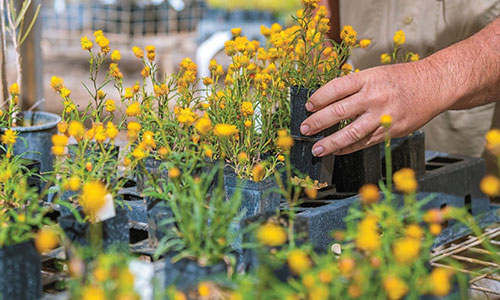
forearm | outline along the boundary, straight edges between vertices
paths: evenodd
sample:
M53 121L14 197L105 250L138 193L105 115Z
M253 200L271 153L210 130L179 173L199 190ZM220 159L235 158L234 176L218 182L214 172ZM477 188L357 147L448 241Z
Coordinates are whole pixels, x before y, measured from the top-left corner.
M442 50L421 61L423 68L427 68L430 73L434 77L433 86L435 90L435 100L440 102L437 108L441 111L437 113L450 109L467 109L500 100L500 17L499 17L478 33L467 39Z

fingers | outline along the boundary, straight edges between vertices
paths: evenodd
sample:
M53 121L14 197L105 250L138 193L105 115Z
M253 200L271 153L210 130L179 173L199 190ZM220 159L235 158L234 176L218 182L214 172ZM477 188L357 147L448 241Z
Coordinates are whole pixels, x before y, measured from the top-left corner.
M359 93L342 100L331 104L318 111L306 119L301 125L300 130L303 135L312 135L332 126L343 120L354 118L364 112L365 112L364 102Z
M312 152L314 156L321 157L337 152L362 141L366 137L375 131L376 131L380 124L378 119L376 119L366 114L363 115L339 131L317 142L313 147Z
M329 82L325 85L316 91L310 98L306 105L306 109L312 112L317 111L330 104L334 102L344 98L357 92L361 90L362 84L359 75L361 73L355 73L350 75L342 77L337 78Z
M359 151L360 150L367 148L380 143L384 141L385 137L385 129L381 127L380 127L376 131L370 134L359 142L353 144L333 153L336 155L344 155ZM379 129L381 129L380 131L379 133Z

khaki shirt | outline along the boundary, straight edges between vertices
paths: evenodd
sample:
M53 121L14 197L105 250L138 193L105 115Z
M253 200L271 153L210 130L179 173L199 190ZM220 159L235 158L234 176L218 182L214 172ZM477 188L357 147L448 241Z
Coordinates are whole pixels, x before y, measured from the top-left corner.
M368 49L354 49L352 56L352 62L356 68L364 69L375 66L380 64L380 54L393 50L392 37L396 31L402 29L406 35L406 42L403 48L416 53L423 57L469 37L500 15L500 0L354 0L340 0L340 25L352 25L358 33L358 37L371 39L372 43ZM484 149L484 136L490 127L495 103L464 111L448 111L440 115L423 127L426 134L426 148L432 150L476 156L480 156Z

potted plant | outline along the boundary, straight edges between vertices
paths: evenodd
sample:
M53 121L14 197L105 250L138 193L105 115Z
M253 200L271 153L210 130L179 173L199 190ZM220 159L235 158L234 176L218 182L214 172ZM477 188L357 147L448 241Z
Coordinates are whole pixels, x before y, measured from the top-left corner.
M280 150L274 146L280 132L286 136L289 122L288 105L286 98L287 91L285 85L278 72L279 64L278 56L269 53L256 41L251 41L240 35L242 31L237 28L233 30L234 39L225 43L225 52L229 56L231 63L225 77L223 67L213 60L209 63L210 76L203 79L207 96L206 118L198 121L196 126L203 131L205 123L210 126L204 135L214 150L214 158L223 161L226 166L224 178L225 185L229 198L238 187L242 189L242 208L245 209L248 217L265 212L274 211L278 208L280 200L273 174L284 158ZM290 138L287 143L294 143ZM224 86L221 82L224 77Z
M40 206L40 202L43 198L44 193L38 191L37 187L29 187L28 178L34 174L22 165L22 156L14 156L8 157L4 155L0 161L0 202L2 206L0 214L0 265L3 271L0 277L0 299L38 299L41 295L42 288L41 271L41 260L37 250L43 252L55 247L58 239L56 231L42 227L51 223L47 215L48 209ZM11 152L16 140L16 135L8 136L9 130L2 135L3 142L9 146L7 151Z
M216 188L211 189L213 178L218 170L214 169L209 173L204 173L197 177L178 173L176 177L170 174L171 180L169 184L170 190L169 194L163 194L163 198L169 198L168 202L172 213L172 218L163 221L170 224L171 228L162 239L155 254L156 257L165 256L165 287L174 285L178 290L185 291L190 289L204 278L211 278L219 276L228 277L232 275L237 260L233 252L233 246L240 233L237 225L241 217L240 207L241 198L238 192L228 201L225 194L221 181Z
M5 0L0 2L0 21L2 24L2 40L0 48L3 57L2 62L2 102L0 112L0 127L3 132L9 129L19 132L19 139L13 148L16 155L23 153L26 158L33 159L41 162L41 171L46 172L52 170L52 163L53 157L50 150L50 138L56 131L56 126L60 119L57 115L46 112L20 111L18 103L22 93L22 89L21 46L30 32L37 18L40 9L40 5L37 6L34 16L32 20L25 20L26 12L32 3L32 0L23 0L18 9L14 2ZM13 46L15 51L16 81L8 87L6 70L5 70L7 47L7 32L11 39L10 41ZM27 27L23 27L26 23Z
M332 155L321 158L314 157L311 151L314 143L334 132L338 126L333 127L329 129L311 136L302 135L300 131L301 124L310 114L305 108L308 99L318 88L335 78L348 75L352 70L352 66L345 63L353 47L367 47L371 41L365 39L357 43L357 34L351 26L345 26L341 32L342 40L340 44L328 39L329 24L326 7L319 6L314 2L304 2L305 7L297 12L297 16L293 16L294 22L293 30L287 35L287 30L269 35L269 41L278 52L287 54L280 68L280 73L290 87L290 112L291 116L290 131L296 142L292 152L292 160L296 164L296 168L302 172L308 174L313 178L329 184L332 182L332 176L334 160ZM340 127L345 126L349 120L345 120L340 123ZM284 40L291 43L282 42L281 36L290 37Z
M69 90L64 86L63 80L57 77L52 78L51 85L63 98L65 107L58 128L60 133L52 137L52 152L57 158L54 169L58 177L57 185L59 192L58 202L61 206L62 215L59 221L69 238L81 245L90 244L97 252L102 246L106 248L117 243L128 248L129 237L127 209L118 193L128 181L128 177L154 141L151 139L139 141L135 130L129 130L129 136L134 131L134 136L123 150L127 151L123 159L124 169L118 178L119 149L114 143L121 127L125 127L125 121L115 118L116 106L114 101L106 98L103 87L113 80L117 81L121 79L117 63L120 55L116 50L111 53L112 62L102 82L98 82L98 75L108 55L111 51L108 40L101 31L95 31L95 41L100 49L93 51L93 42L85 36L81 39L82 49L89 52L90 75L91 89L84 84L92 99L82 112L78 111L71 99ZM91 121L91 127L87 130L83 124L87 121ZM70 136L77 143L68 145ZM84 213L84 218L80 218L80 213Z

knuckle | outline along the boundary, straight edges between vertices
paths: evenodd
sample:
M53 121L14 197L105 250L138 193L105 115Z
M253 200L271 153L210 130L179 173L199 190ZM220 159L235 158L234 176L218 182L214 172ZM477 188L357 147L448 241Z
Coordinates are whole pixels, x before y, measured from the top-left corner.
M360 141L363 137L361 131L357 125L355 124L353 124L347 128L347 132L346 133L350 139L356 142Z
M329 113L330 111L330 116L331 118L336 120L340 120L344 119L345 114L346 114L344 105L340 102L339 102L330 106Z
M331 136L327 138L326 141L325 145L327 149L333 152L339 150L339 146L337 142Z

